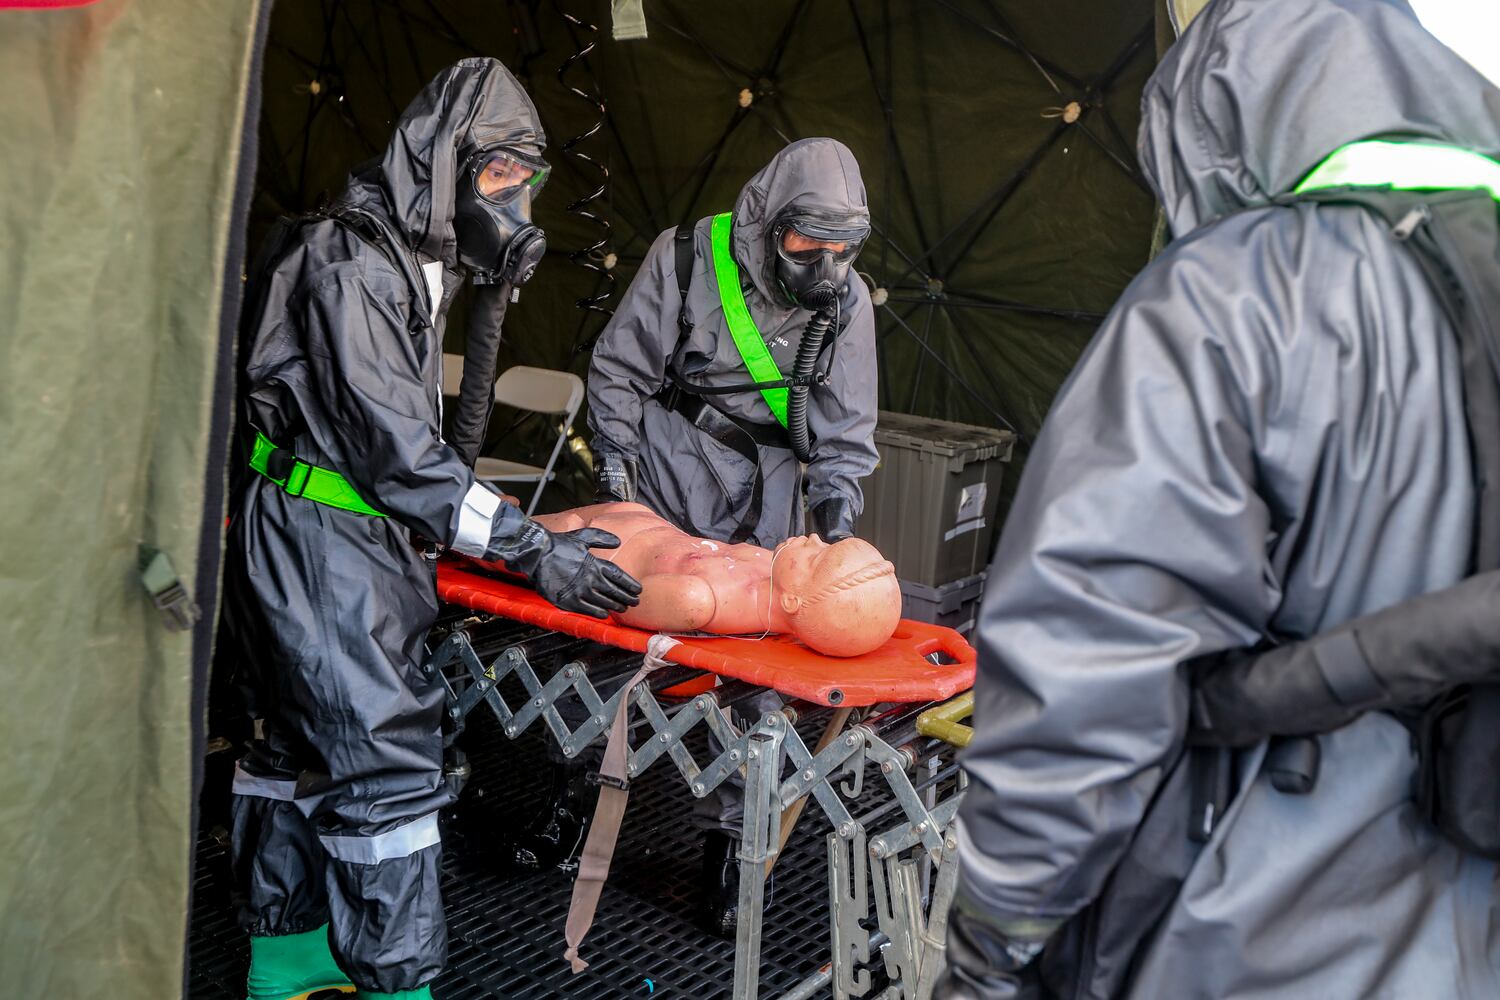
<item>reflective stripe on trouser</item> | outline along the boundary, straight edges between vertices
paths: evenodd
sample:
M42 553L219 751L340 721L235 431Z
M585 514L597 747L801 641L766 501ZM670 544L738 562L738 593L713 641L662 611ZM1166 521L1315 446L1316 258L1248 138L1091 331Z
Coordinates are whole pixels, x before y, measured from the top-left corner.
M337 860L356 864L375 865L385 861L407 857L439 844L440 839L437 813L430 813L406 824L378 834L362 836L339 836L321 835L319 839L326 851Z
M332 953L354 984L365 991L391 993L417 988L435 979L446 963L446 937L439 888L435 814L453 798L442 776L442 683L421 670L424 639L438 608L432 573L398 522L359 516L293 497L258 476L245 493L226 553L225 609L242 661L248 705L264 722L264 751L246 759L235 848L241 873L260 872L263 914L277 892L283 900L309 895L306 883L317 880L326 896ZM290 861L274 855L277 842L255 823L291 824L294 812L308 835ZM290 803L276 798L293 778L303 793Z
M440 843L440 835L437 816L435 812L381 833L361 836L320 835L318 839L328 854L337 860L368 865L407 856ZM296 799L297 780L261 777L245 770L241 763L236 762L232 789L235 795L256 797L296 804L300 812L309 813L321 795Z
M244 770L243 762L236 762L232 785L232 790L235 795L248 795L285 802L294 801L297 782L295 778L285 779L262 777Z
M411 980L435 975L445 961L447 939L439 892L440 833L435 811L372 834L318 834L307 815L321 807L327 796L295 797L296 779L259 775L242 763L236 766L233 785L233 860L242 902L239 921L246 932L263 937L297 933L330 923L330 946L339 963L359 987L390 993L424 984ZM266 769L261 757L252 752L251 768Z
M330 923L330 948L358 985L388 993L401 988L379 980L398 969L429 966L436 955L439 968L446 953L446 929L437 888L440 862L439 829L435 812L371 836L318 836L305 814L310 800L293 800L296 780L260 777L236 765L233 803L235 880L243 896L239 922L248 933L262 937L297 933ZM389 971L363 969L357 956L378 954Z
M327 858L309 821L292 800L297 781L292 776L267 777L247 771L244 761L236 764L231 805L231 865L240 904L237 922L249 934L262 937L301 933L314 929L329 921L329 909L326 882ZM251 767L272 769L264 759L270 755L251 749Z

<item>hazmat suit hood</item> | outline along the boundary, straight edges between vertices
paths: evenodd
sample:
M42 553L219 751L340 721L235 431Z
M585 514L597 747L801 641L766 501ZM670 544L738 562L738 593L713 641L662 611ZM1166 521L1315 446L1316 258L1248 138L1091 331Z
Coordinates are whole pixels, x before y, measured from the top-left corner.
M371 213L393 225L410 248L453 269L458 266L453 224L457 174L469 150L500 145L530 160L539 160L547 141L534 104L515 77L496 59L481 57L461 60L435 77L406 108L381 159L356 170L338 203Z
M1178 238L1217 218L1288 192L1325 157L1347 143L1377 137L1414 137L1448 143L1493 156L1500 152L1500 89L1425 30L1401 0L1213 0L1156 69L1144 92L1138 155Z
M496 59L481 57L461 60L437 75L405 109L383 156L356 170L338 204L370 214L392 228L409 249L453 272L460 268L454 225L457 178L467 156L476 149L499 146L530 162L540 162L546 139L534 104L515 77ZM482 447L492 405L492 386L506 307L510 294L510 286L490 286L475 295L470 306L463 379L450 427L450 442L471 466ZM443 297L440 279L432 289L434 316Z
M785 307L775 274L775 256L767 242L775 223L789 213L812 215L835 225L869 228L869 216L865 190L856 158L844 144L831 138L810 138L793 142L780 151L744 185L736 201L733 247L736 260L751 277L756 289L769 302Z

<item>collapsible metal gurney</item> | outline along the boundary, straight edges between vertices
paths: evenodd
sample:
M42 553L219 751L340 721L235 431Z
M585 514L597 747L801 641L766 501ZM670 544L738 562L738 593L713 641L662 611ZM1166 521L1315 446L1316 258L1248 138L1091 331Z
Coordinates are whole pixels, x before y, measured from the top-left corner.
M972 687L976 657L966 642L951 629L903 620L888 644L865 656L845 659L822 656L783 636L760 639L681 637L674 643L653 642L653 633L558 610L533 592L491 577L469 564L443 560L438 567L438 596L449 605L426 669L440 673L449 691L450 740L478 704L489 704L510 739L540 722L569 758L604 737L624 696L640 716L627 749L626 775L634 779L664 755L674 762L694 795L702 798L738 771L746 780L734 999L757 998L765 879L809 797L828 819L831 960L785 998L810 997L831 986L835 998L865 996L871 988L872 947L879 948L889 982L883 998L926 996L941 958L942 927L956 876L956 851L949 829L963 789L952 756L953 723L968 711L961 698L940 709L934 705ZM743 703L769 687L791 700L741 733L721 709ZM606 699L600 692L633 673L648 649L670 663L629 692L622 688ZM700 726L712 734L717 757L700 766L684 740ZM809 747L795 724L828 715L822 738ZM558 702L577 697L587 716L570 727ZM507 701L500 688L508 679L519 683L526 696ZM860 803L874 798L883 803L860 814ZM846 729L853 712L867 716Z

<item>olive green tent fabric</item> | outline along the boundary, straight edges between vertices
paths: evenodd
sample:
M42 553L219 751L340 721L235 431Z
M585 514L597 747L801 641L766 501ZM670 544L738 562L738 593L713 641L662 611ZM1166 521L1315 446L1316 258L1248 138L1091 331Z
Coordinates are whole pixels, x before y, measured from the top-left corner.
M266 99L254 231L280 212L310 209L339 186L349 166L376 152L400 108L437 68L473 51L498 56L521 77L536 100L549 134L554 175L535 208L552 250L508 316L502 362L586 371L585 345L603 321L574 303L595 294L617 301L649 243L662 229L727 208L743 182L788 139L828 134L847 142L861 161L877 231L857 266L891 297L879 311L882 407L986 425L1007 419L1032 434L1096 324L1150 252L1154 200L1133 170L1139 93L1155 59L1152 0L1100 5L1092 0L872 0L711 4L656 0L646 4L647 40L613 41L606 2L566 6L599 32L566 23L555 8L477 0L279 4L274 14L266 61ZM491 421L491 453L523 457L551 445L552 432L537 420L502 442L511 422ZM600 171L560 147L600 123L598 107L569 88L604 96L603 126L574 147L610 169L602 197L579 205L601 182ZM567 257L607 237L594 261L615 253L614 286ZM448 349L461 348L463 323L453 322ZM609 221L610 231L572 211L572 205ZM563 487L551 490L556 503L578 502ZM591 39L596 45L585 60L569 61Z
M148 543L167 553L202 606L214 604L222 510L222 438L228 403L219 375L229 368L220 319L247 89L252 73L259 0L107 0L75 11L0 11L0 221L5 253L0 272L0 652L0 983L6 998L163 998L180 993L191 864L192 779L202 748L195 747L194 660L206 663L211 621L190 632L166 632L137 575L137 546Z

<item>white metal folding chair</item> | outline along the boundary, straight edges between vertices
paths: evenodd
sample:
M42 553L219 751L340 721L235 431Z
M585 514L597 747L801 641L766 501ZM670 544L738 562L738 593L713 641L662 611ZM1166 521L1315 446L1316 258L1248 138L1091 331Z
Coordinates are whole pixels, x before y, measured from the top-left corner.
M476 479L497 483L537 483L536 488L527 507L527 515L534 513L546 484L552 479L554 468L585 395L584 381L573 373L516 365L502 373L495 382L493 397L494 402L518 409L561 417L557 437L545 468L491 457L479 457L475 467ZM462 380L463 356L443 354L443 395L457 397Z

